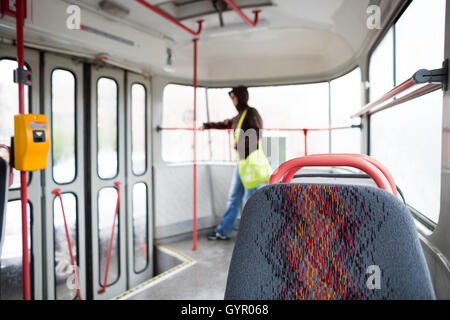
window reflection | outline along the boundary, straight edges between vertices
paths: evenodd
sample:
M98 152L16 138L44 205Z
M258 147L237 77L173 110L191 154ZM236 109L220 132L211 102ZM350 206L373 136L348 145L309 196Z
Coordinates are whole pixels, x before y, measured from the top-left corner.
M192 86L175 85L171 84L165 87L164 92L164 106L162 126L165 128L193 128L193 113L194 91ZM192 131L162 131L162 156L165 161L170 162L182 162L193 161L193 135ZM208 136L207 131L197 132L197 160L202 161L209 160L210 156ZM203 122L207 122L206 97L204 88L197 88L197 127L201 126Z
M146 100L147 100L145 87L141 84L133 84L131 90L131 122L132 144L132 170L135 175L141 175L145 173L146 169L146 142L147 144L146 135Z
M55 282L56 300L73 300L76 295L76 289L72 289L71 285L74 281L73 276L73 270L65 228L63 214L59 197L55 197L53 204L54 232L54 250L55 278ZM61 194L64 207L64 211L70 237L75 262L78 267L78 244L77 217L77 203L76 198L72 193ZM79 276L79 268L77 271Z
M70 182L74 180L76 168L75 161L75 76L70 72L65 70L57 69L52 72L52 104L51 108L52 116L52 135L53 177L56 182L61 184Z
M0 300L23 300L22 279L22 230L21 207L21 199L8 202L7 206L5 232L1 254L0 281L1 285L0 292ZM31 223L30 218L30 204L27 205L28 225L28 248L31 249L31 232L30 227ZM31 262L31 250L29 250L30 264Z
M379 98L394 87L394 30L393 26L374 51L370 59L369 71L370 83L370 101L374 101Z
M132 195L133 224L133 232L134 254L134 269L136 273L142 272L146 268L148 261L148 249L147 245L148 241L148 235L147 230L148 230L147 197L147 186L143 183L138 183L134 185Z
M331 112L331 127L343 127L359 123L359 119L352 120L351 116L360 110L362 103L361 76L361 68L357 68L349 73L330 82ZM331 131L331 149L332 153L361 153L361 131L358 129L346 129L342 130L335 130Z
M97 128L98 150L97 156L98 172L99 177L103 179L108 179L113 178L117 175L118 169L118 155L117 151L118 145L117 137L118 131L117 125L118 125L117 117L118 107L118 88L117 84L114 80L106 78L99 78L97 85Z
M405 196L407 203L436 223L439 218L441 191L441 164L442 130L443 96L442 91L437 91L373 115L371 119L371 153L390 170ZM440 68L444 59L445 27L445 0L432 1L422 0L414 0L395 25L395 47L396 53L395 68L397 85L411 77L413 73L422 68L431 69ZM385 65L392 65L388 53L386 53L386 59L373 60L375 64L371 65L371 71L380 68L385 70ZM390 47L388 40L386 45L388 49L379 49L389 51Z
M100 285L103 286L106 269L110 239L112 230L117 200L117 190L114 188L104 188L99 191L98 198L98 214L99 258L99 275ZM111 258L108 276L108 285L110 285L117 281L119 277L119 253L119 214L116 219L114 235Z
M14 134L14 115L19 114L18 105L18 85L13 80L13 71L19 67L15 60L7 59L2 59L0 62L0 119L3 120L0 126L0 144L4 144L10 146L11 142L11 138ZM10 189L20 188L20 173L14 169L14 182ZM29 90L28 86L25 86L25 112L29 113ZM26 65L24 69L27 69Z

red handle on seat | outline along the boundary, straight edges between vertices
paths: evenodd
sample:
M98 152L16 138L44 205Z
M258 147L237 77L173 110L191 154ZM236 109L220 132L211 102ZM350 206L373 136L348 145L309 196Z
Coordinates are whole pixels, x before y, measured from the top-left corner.
M65 214L62 198L60 189L53 189L52 194L56 195L60 200L62 211L66 235L69 252L75 281L77 293L77 300L81 300L81 295L79 281L78 274L77 274L75 261L72 248L71 240L69 232Z
M295 167L296 171L307 166L318 166L322 167L335 166L343 166L356 168L366 173L374 180L378 187L391 193L391 187L387 179L381 171L376 166L365 159L358 157L346 155L340 155L329 154L325 155L318 155L306 157L302 157L290 160L284 163L274 172L269 181L269 184L278 183L286 174L291 172Z
M115 180L114 184L117 190L117 197L116 208L114 216L112 230L109 245L107 261L105 273L104 283L102 289L98 290L98 294L103 294L106 292L108 276L111 259L113 242L114 239L115 229L116 222L119 211L120 197L120 182Z
M348 156L357 157L365 160L372 164L376 167L381 171L388 181L390 186L391 192L392 193L396 196L398 195L397 189L393 177L386 167L383 165L378 161L366 155L360 154L335 154L333 155L344 156ZM299 169L294 167L285 175L282 181L282 183L287 183L291 181L291 180ZM316 156L324 156L322 155L311 155L311 157Z

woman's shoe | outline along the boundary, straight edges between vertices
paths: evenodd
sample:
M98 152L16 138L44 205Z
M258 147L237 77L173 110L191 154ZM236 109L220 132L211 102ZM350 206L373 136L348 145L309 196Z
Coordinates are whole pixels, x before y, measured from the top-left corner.
M207 235L208 240L228 240L231 238L221 235L220 233L213 231L213 232Z

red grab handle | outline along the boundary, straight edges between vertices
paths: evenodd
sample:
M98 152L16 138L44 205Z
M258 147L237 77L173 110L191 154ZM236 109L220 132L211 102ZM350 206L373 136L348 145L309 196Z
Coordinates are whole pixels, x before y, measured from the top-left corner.
M105 273L104 283L102 289L98 290L98 294L103 294L106 292L108 277L109 270L111 259L113 242L114 238L115 228L117 217L119 212L120 196L120 182L115 180L114 184L117 190L117 197L116 208L114 216L112 230L109 244L107 261Z
M75 261L72 248L71 240L69 232L65 214L62 198L60 189L53 189L52 194L56 195L60 200L62 211L65 228L65 230L70 257L73 270L74 277L77 290L77 300L81 300L81 295L79 281L78 275L77 273Z
M387 179L379 169L375 165L360 157L345 155L340 155L329 154L325 155L319 155L296 158L288 161L284 163L274 172L269 181L269 184L273 184L277 183L288 173L294 169L299 170L304 167L309 166L344 166L356 168L366 173L374 180L378 187L391 193L391 187Z
M335 154L333 155L344 156L348 156L357 157L365 160L369 162L379 169L381 171L388 181L390 186L391 192L392 193L396 196L398 195L397 188L393 177L386 167L383 165L378 161L366 155L360 154ZM286 183L291 181L291 180L299 169L297 168L292 168L284 177L282 181L282 183ZM324 156L319 154L320 155L311 155L311 157L316 156Z

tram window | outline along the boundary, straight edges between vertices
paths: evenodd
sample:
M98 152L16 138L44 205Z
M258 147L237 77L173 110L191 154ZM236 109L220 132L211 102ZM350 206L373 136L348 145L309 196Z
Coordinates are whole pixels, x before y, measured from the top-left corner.
M18 66L16 61L10 59L4 58L0 60L0 119L4 119L0 128L0 144L4 144L10 146L11 142L11 138L14 134L14 115L19 114L18 105L18 85L13 80L13 72ZM14 169L14 182L10 189L15 189L20 187L20 173ZM25 87L25 112L29 113L29 95L30 91L27 85Z
M374 101L394 87L394 28L391 28L372 54L370 60L369 68L370 84L370 101Z
M4 241L1 254L0 281L1 283L0 300L21 300L23 296L22 283L22 230L21 207L21 200L14 200L7 203L6 223ZM31 249L31 242L30 217L31 209L30 204L27 205L28 223L28 248ZM30 249L30 257L32 257Z
M443 97L442 90L432 93L371 116L371 153L389 168L405 195L408 204L437 224L439 216L441 192L441 161ZM423 68L430 69L439 68L444 58L445 26L445 0L432 1L422 0L414 0L395 25L395 47L396 53L395 68L397 84L411 77L414 72Z
M131 148L132 154L132 170L135 175L143 175L146 171L146 146L147 142L146 131L146 109L147 93L145 87L141 84L136 83L131 86L131 126L132 144Z
M147 245L148 241L148 232L147 197L147 186L143 183L138 183L133 186L132 199L133 236L134 254L134 269L135 273L140 273L146 269L148 262L148 249Z
M249 88L249 94L250 96L249 105L254 106L259 111L264 122L264 128L328 128L329 124L329 88L328 83L318 83L314 84L294 85L265 87L255 87ZM286 141L286 160L304 155L304 135L302 131L296 132L282 132L267 131L263 134L267 137L273 136L276 137L285 137ZM321 153L327 153L329 149L329 139L328 132L324 131L308 132L308 154Z
M97 156L98 174L101 179L110 179L115 177L118 172L118 119L117 115L118 109L118 86L115 80L102 77L97 81L97 143L98 147Z
M76 175L75 144L75 103L76 99L75 92L76 84L74 75L69 71L60 69L56 69L52 72L51 89L51 106L52 128L52 146L53 168L53 178L56 183L61 184L68 183L74 180Z
M100 285L104 286L104 276L105 276L109 245L113 224L116 207L117 197L117 190L114 188L108 187L100 190L98 194L98 214L99 258L99 275ZM120 264L119 231L119 215L116 220L114 235L108 279L108 286L113 284L119 279L120 271Z
M164 105L162 127L167 128L193 128L193 102L194 98L192 86L170 84L165 87L163 101ZM165 162L188 162L193 161L193 134L192 130L164 130L162 133L162 156ZM210 151L207 131L197 131L197 161L204 161L210 160ZM206 99L205 88L197 88L197 119L196 127L200 127L205 122L207 122Z
M57 300L72 300L76 295L76 289L70 286L74 284L73 271L66 235L63 214L59 197L55 197L53 204L54 238L54 246L55 288L55 292ZM77 267L79 267L78 262L78 242L77 219L77 200L74 194L70 193L61 194L64 207L64 211L67 224L71 241L72 249Z
M218 88L216 89L208 89L208 93L209 121L215 122L222 121L225 119L229 119L235 116L237 112L232 102L228 97L228 94L231 90L231 88ZM211 138L211 160L216 161L229 161L231 156L231 160L234 161L236 157L233 147L234 145L234 137L231 132L219 130L210 130L209 134Z
M348 126L351 115L359 111L362 103L361 91L361 68L356 68L355 70L345 75L330 82L331 112L331 127L343 127ZM333 130L331 133L331 151L334 153L361 153L361 131L358 129L351 129Z

